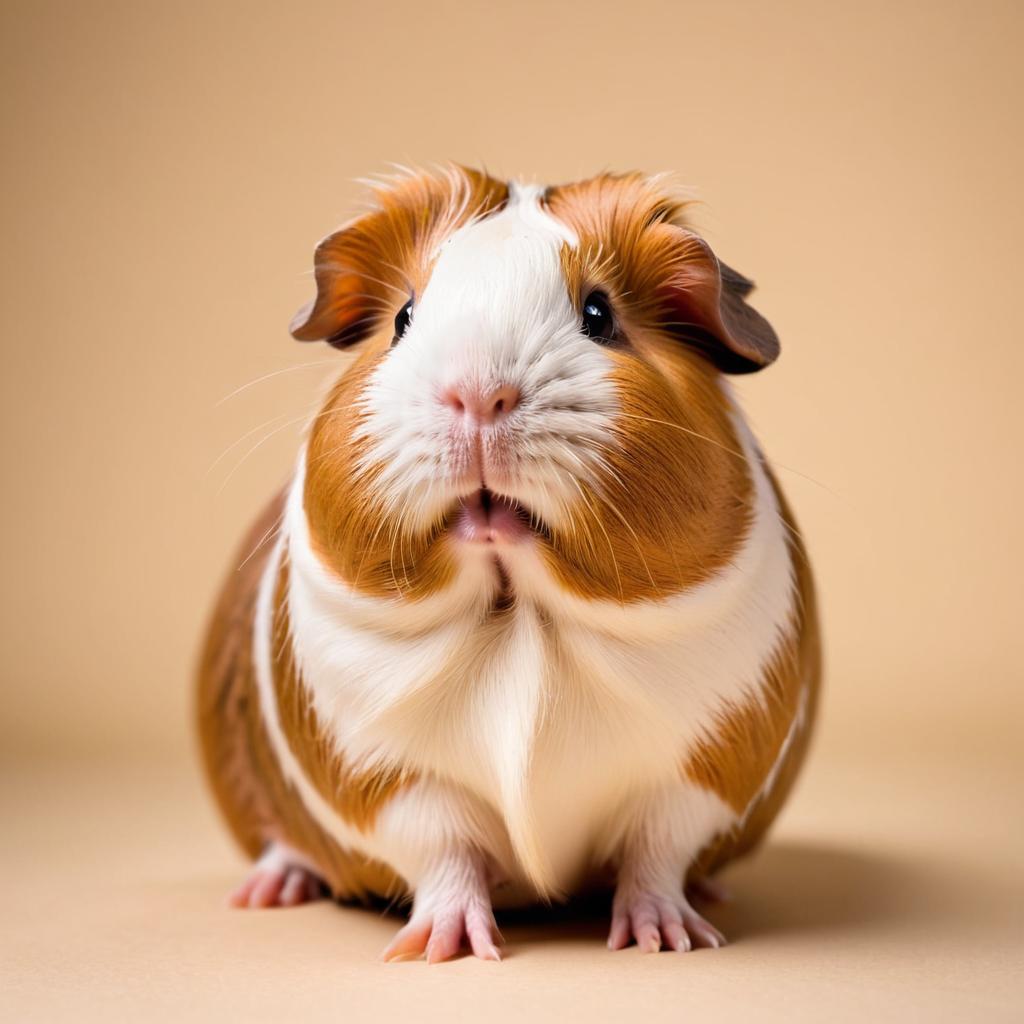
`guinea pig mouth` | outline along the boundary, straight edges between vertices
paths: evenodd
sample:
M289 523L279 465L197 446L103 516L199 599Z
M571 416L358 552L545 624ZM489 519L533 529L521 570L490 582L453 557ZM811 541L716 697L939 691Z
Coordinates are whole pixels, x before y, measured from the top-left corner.
M547 536L547 527L523 505L511 497L496 494L484 486L460 499L453 526L454 535L464 541L489 544L500 542L519 543L536 535Z

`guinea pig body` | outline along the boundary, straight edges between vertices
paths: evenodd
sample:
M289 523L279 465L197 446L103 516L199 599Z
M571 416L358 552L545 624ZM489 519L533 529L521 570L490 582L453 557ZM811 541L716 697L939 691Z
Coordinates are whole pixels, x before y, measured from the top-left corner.
M687 889L757 842L780 807L802 761L816 704L820 660L813 587L797 528L722 375L763 366L777 354L774 333L744 301L752 285L719 262L683 222L680 206L640 176L606 177L543 191L454 170L402 179L379 192L377 209L326 239L317 250L317 297L292 326L296 337L358 348L312 423L291 483L246 540L245 565L228 579L208 635L200 675L200 725L209 776L227 819L258 866L235 896L239 904L298 903L322 881L340 898L412 896L412 913L386 954L448 958L466 937L477 956L498 957L491 907L564 897L598 884L615 884L610 946L686 949L723 940L693 906Z

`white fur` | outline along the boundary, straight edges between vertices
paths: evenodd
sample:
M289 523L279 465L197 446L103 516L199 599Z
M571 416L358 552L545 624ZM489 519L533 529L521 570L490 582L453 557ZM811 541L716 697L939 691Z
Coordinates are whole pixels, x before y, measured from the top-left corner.
M580 332L578 316L567 293L559 259L560 246L575 242L575 236L539 207L536 189L518 188L501 213L464 225L440 246L429 283L421 296L415 296L411 324L403 338L374 371L362 403L367 413L361 430L372 443L364 465L382 467L375 488L388 494L388 505L417 524L429 522L480 480L468 463L470 447L467 437L456 435L439 402L446 389L467 381L485 389L512 383L523 393L522 403L484 442L493 467L487 485L500 493L507 478L515 477L516 497L549 523L556 524L577 493L571 481L595 465L599 444L608 442L617 398L601 350Z
M792 571L780 509L752 439L737 410L735 423L755 484L752 521L733 562L716 577L668 601L622 604L573 598L552 578L532 544L506 546L501 555L517 601L506 616L488 616L498 583L488 551L458 548L459 568L453 585L425 601L384 600L357 594L327 570L312 549L303 504L305 453L301 453L282 528L289 555L289 607L294 649L315 709L349 762L361 768L399 764L418 772L422 781L385 805L374 830L364 834L343 822L302 776L280 730L270 681L269 604L277 553L260 596L256 661L268 733L283 767L313 815L339 843L390 863L414 887L444 844L467 843L484 849L508 881L514 898L571 891L600 859L624 841L639 806L648 807L653 793L669 794L658 834L687 858L738 818L719 798L682 780L679 769L699 741L714 734L716 717L732 706L763 698L759 682L789 623L794 601ZM553 522L569 499L557 438L572 438L578 456L570 472L585 475L587 437L606 439L616 401L599 348L580 335L559 269L558 246L571 240L526 191L518 193L504 212L461 229L444 245L406 337L379 366L366 397L367 429L395 506L428 518L464 492L447 461L450 438L439 432L436 388L461 376L517 385L527 397L507 429L538 437L515 472L532 471L531 485L515 495Z
M631 877L628 882L636 888L656 893L665 893L680 889L686 870L710 837L726 830L735 823L735 813L716 794L693 783L674 780L661 786L652 788L621 809L612 825L601 838L597 847L598 856L605 859L621 856Z

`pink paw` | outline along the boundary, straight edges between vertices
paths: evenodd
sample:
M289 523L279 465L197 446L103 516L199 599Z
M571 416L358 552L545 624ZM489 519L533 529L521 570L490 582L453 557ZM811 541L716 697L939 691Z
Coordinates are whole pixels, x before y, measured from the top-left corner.
M323 887L320 879L297 853L278 843L272 843L256 862L243 882L228 896L228 905L237 908L291 907L321 898L323 894Z
M501 941L490 906L476 904L464 907L449 907L431 914L414 915L398 933L381 955L382 960L388 961L425 956L428 963L436 963L455 957L460 950L464 935L474 956L483 960L501 961L501 956L498 947Z
M465 938L473 955L482 960L501 961L498 946L502 941L493 916L485 868L480 857L457 851L438 864L417 888L410 921L402 928L380 956L387 961L425 956L428 963L441 962L457 955Z
M682 891L667 894L619 889L615 895L608 947L612 950L622 949L634 938L641 952L657 952L663 948L684 952L698 946L717 948L725 945L725 938L719 931L692 908Z

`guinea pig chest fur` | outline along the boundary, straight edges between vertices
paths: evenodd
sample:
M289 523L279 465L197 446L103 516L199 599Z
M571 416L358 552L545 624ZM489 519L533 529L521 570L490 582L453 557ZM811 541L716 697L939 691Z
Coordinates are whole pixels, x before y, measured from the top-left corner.
M292 322L293 337L352 350L308 431L289 486L266 507L239 550L210 623L199 674L199 726L208 777L230 828L256 865L231 900L237 906L294 905L327 890L339 899L406 898L410 916L383 955L444 960L466 944L478 958L500 958L493 908L562 899L597 886L613 887L609 947L685 950L725 941L693 904L714 891L713 872L760 841L793 785L807 746L820 682L819 640L812 579L795 521L723 375L759 370L777 358L777 336L747 302L752 283L720 262L657 181L627 173L542 190L455 167L429 174L404 174L376 188L374 208L321 241L315 256L316 297Z

